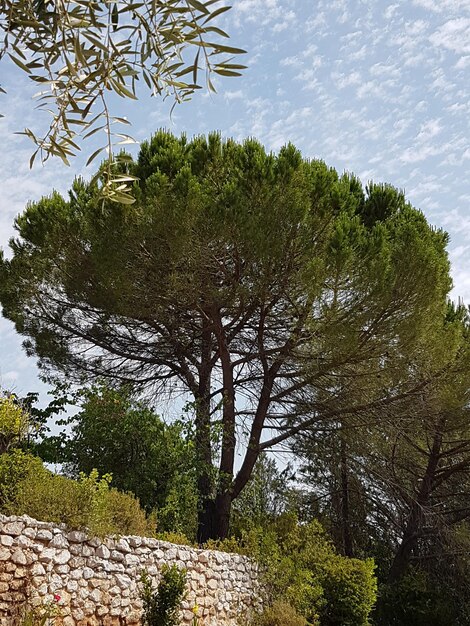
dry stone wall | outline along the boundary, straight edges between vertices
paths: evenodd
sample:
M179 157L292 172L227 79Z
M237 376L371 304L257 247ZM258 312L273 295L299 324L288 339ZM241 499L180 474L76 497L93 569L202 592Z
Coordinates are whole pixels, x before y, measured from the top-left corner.
M261 591L256 564L242 556L215 551L194 549L148 538L130 536L100 540L89 537L82 531L69 531L65 527L38 521L28 517L0 517L0 626L16 626L20 623L18 615L26 605L35 606L56 601L60 607L63 626L108 626L139 625L142 612L142 604L139 597L139 573L145 568L157 585L163 564L175 564L187 570L188 593L183 604L182 623L190 625L194 616L192 609L197 604L201 626L237 626L261 606Z

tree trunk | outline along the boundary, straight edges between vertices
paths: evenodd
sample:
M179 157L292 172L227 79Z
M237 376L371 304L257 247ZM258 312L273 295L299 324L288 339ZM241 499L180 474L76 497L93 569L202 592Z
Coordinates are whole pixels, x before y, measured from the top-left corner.
M227 491L218 495L215 502L215 510L213 530L216 539L224 539L228 537L232 502L232 498L230 492Z
M417 544L419 536L419 530L421 523L422 514L419 503L415 502L410 513L405 530L389 571L388 582L393 583L401 579L407 568L410 562L411 556Z
M213 537L214 513L215 504L213 498L214 487L213 482L210 417L211 368L212 346L212 333L206 319L202 320L201 353L201 364L199 370L199 382L196 396L195 439L197 471L198 507L198 521L197 540L199 544L205 543L208 539Z
M425 516L425 510L429 503L441 455L442 437L438 422L433 439L433 444L429 453L426 469L416 498L412 504L403 535L399 546L392 563L388 577L388 582L391 583L398 581L404 574L409 564L413 551L417 546L422 529Z

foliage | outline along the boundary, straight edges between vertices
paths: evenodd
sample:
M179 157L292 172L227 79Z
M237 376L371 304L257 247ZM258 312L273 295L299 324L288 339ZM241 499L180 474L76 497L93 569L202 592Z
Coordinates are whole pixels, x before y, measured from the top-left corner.
M156 539L167 542L179 545L184 545L193 546L194 544L190 541L186 535L180 532L176 531L172 532L173 531L165 531L163 532L158 532L155 536Z
M419 568L413 568L408 570L400 580L392 584L385 584L380 587L380 598L375 616L376 622L382 626L406 626L411 623L415 626L447 626L451 623L457 625L467 623L459 621L453 610L454 608L449 601L449 596L442 592L438 581L431 581L427 573Z
M321 580L325 605L321 612L321 623L325 626L367 626L369 622L369 616L377 599L377 581L374 575L375 566L372 558L365 561L354 559L347 559L338 557L326 563Z
M255 617L252 623L252 626L308 626L306 619L302 616L298 614L296 610L290 605L285 602L278 600L268 607L259 615Z
M299 524L295 514L281 514L268 525L243 531L241 540L231 539L206 544L205 548L245 554L258 561L264 570L263 580L268 596L267 601L273 604L277 601L287 604L311 624L324 624L328 626L367 626L369 617L376 600L377 583L374 573L375 566L372 560L362 561L338 555L320 524L314 520L307 524Z
M26 608L23 612L19 626L53 626L59 622L62 615L61 610L57 603L60 599L59 595L55 595L53 601L48 602L33 608Z
M170 96L176 102L187 101L200 86L200 71L205 68L208 89L215 91L210 75L239 76L244 66L233 62L233 56L244 51L224 44L227 34L215 25L216 18L230 8L215 0L189 1L172 0L136 3L127 0L84 2L50 0L34 3L24 0L3 0L0 9L0 27L4 35L0 48L0 58L7 56L40 87L39 108L53 115L45 137L38 137L28 128L23 132L38 146L30 161L31 166L37 154L44 160L51 156L58 156L66 163L80 149L79 142L102 130L107 135L104 144L90 156L88 162L107 149L110 160L105 170L103 195L117 202L132 202L133 198L126 191L131 177L113 170L112 145L115 140L118 145L136 143L121 130L117 133L113 127L117 124L128 124L128 120L110 115L108 104L109 91L123 98L137 99L140 85L148 88L153 95ZM194 50L194 59L187 59L186 51ZM125 154L115 160L124 163Z
M160 532L171 531L184 533L194 539L196 532L196 496L194 461L194 444L185 434L181 423L175 422L167 426L148 405L134 400L129 389L116 390L103 385L95 385L91 388L82 390L74 396L74 403L80 404L80 411L75 415L59 423L70 428L57 436L44 438L35 451L46 461L64 464L68 475L76 478L82 472L89 474L95 467L101 475L112 474L114 487L119 490L134 493L147 513L158 509L158 526Z
M14 512L16 509L16 499L21 485L28 481L32 477L37 477L44 476L46 471L40 459L29 454L19 449L13 449L8 453L0 454L0 510L4 513Z
M0 398L0 454L7 451L10 447L21 442L28 432L29 426L29 418L28 414L25 410L16 400L14 396L9 395Z
M142 587L141 596L143 603L143 626L178 626L179 622L179 612L181 603L185 597L186 575L186 570L180 569L175 565L169 566L165 564L162 568L161 577L156 591L154 591L151 579L145 569L141 575L141 581Z
M239 144L215 134L190 140L161 131L144 144L135 163L129 163L129 171L140 179L134 189L136 203L131 207L101 205L96 184L76 180L67 200L56 193L31 205L15 220L18 238L11 242L13 257L0 263L0 298L5 314L26 338L27 353L37 355L42 372L58 374L73 381L96 380L97 376L150 393L191 394L194 401L195 446L199 505L199 541L228 535L232 503L246 487L260 453L308 428L350 416L375 417L407 398L418 398L429 376L409 377L408 363L434 339L450 285L445 233L432 228L401 192L386 185L370 184L364 189L354 175L340 175L322 162L306 160L291 144L271 155L254 139ZM235 471L236 450L244 447L239 470Z
M275 460L262 452L257 461L251 477L243 491L234 503L231 524L231 534L237 536L245 529L254 526L261 527L270 522L283 513L296 510L298 506L299 495L291 485L290 481L294 476L292 468L288 465L281 472L277 467Z
M91 534L100 536L115 534L153 535L155 530L155 518L146 516L135 497L110 488L111 476L100 477L95 469L87 476L83 474L76 481L53 473L46 469L38 459L16 449L12 453L0 455L0 483L1 511L6 514L22 515L26 514L37 519L51 522L62 523L74 528L87 528Z

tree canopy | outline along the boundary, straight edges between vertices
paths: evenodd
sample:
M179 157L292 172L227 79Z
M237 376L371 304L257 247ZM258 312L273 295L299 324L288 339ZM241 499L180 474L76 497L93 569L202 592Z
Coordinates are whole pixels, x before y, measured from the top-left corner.
M31 205L16 219L17 238L11 241L12 259L2 261L1 300L5 316L14 321L29 354L36 355L44 372L58 373L77 381L99 377L149 393L188 393L193 400L199 473L200 539L227 534L231 503L245 487L261 451L278 445L316 422L382 410L422 391L432 380L433 372L409 377L413 354L422 353L440 325L450 284L446 234L429 226L422 213L408 204L403 193L388 185L371 183L364 189L354 175L340 175L320 161L304 159L292 144L271 155L254 139L240 144L214 134L189 140L161 131L144 144L136 161L127 164L125 172L139 179L133 187L134 205L100 203L97 183L76 180L66 200L56 193ZM242 456L235 472L236 453Z

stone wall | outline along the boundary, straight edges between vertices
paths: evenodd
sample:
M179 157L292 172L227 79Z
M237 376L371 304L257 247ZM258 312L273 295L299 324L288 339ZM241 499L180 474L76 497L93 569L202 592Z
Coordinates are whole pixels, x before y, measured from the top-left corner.
M65 527L38 521L28 517L0 517L0 626L16 626L19 622L18 615L28 602L31 606L57 601L60 607L64 626L94 626L139 625L142 609L138 585L140 572L145 568L157 584L162 564L176 564L187 569L188 593L183 604L182 624L191 624L193 616L192 609L197 603L201 626L236 626L252 612L260 608L260 587L256 565L247 558L238 555L174 545L153 539L131 536L101 540L89 537L81 531L68 531Z

